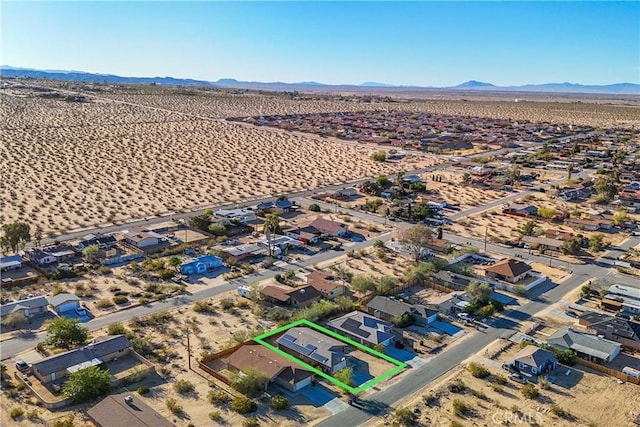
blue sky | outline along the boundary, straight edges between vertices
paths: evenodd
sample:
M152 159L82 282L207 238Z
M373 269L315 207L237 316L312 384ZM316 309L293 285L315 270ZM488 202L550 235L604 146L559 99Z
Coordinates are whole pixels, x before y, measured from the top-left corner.
M257 81L315 81L333 84L371 81L406 85L449 86L473 79L503 85L570 81L585 84L640 83L640 2L363 2L109 2L11 2L1 1L0 63L20 67L73 70L133 76L167 76L213 80L224 78Z

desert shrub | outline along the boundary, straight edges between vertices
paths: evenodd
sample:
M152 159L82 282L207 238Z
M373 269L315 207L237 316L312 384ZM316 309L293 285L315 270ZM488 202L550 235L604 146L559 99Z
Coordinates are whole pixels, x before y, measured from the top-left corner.
M229 394L220 389L213 389L215 390L210 390L207 396L208 401L213 404L224 404L229 403L232 399Z
M178 404L178 403L175 399L171 398L170 398L166 400L166 405L169 410L175 415L181 414L184 412L182 406Z
M539 396L539 391L536 389L534 385L530 384L526 384L521 388L521 392L523 396L529 399L534 399Z
M429 393L423 395L423 400L426 406L434 406L438 404L438 397L433 394Z
M317 204L311 204L308 206L308 210L312 212L320 212L320 206Z
M10 417L14 420L23 416L24 415L24 411L22 408L18 407L15 407L11 409L10 413Z
M176 381L173 386L175 391L179 393L180 394L187 394L193 392L195 388L193 384L187 380L183 379Z
M25 415L26 418L31 421L35 421L40 419L40 417L39 413L36 409L32 409L32 410L26 412Z
M108 330L107 328L108 335L118 335L125 334L128 332L126 328L120 323L119 322L115 322L108 325Z
M550 409L550 412L555 415L559 417L566 417L570 414L567 411L557 405L553 405Z
M463 427L463 425L459 422L456 420L452 420L449 426L452 427Z
M150 388L147 386L141 386L136 389L137 393L141 395L145 395L149 393L150 392Z
M128 302L128 298L126 296L122 295L117 295L112 298L112 299L115 304L120 305L126 304Z
M211 303L206 301L201 300L196 302L195 302L192 308L194 312L199 313L215 313L215 308Z
M107 266L101 266L97 268L97 273L101 275L109 275L111 272L111 268L110 268Z
M234 301L231 299L227 298L220 300L220 306L224 311L229 310L229 309L234 307Z
M110 300L106 298L103 298L95 302L95 306L100 309L113 307L114 305L114 303Z
M284 410L288 408L289 404L287 397L282 394L278 394L272 398L270 404L270 408L274 410Z
M245 419L244 419L242 423L242 426L245 427L258 427L260 424L256 418L254 417L249 417Z
M74 422L74 416L75 415L71 414L69 416L63 419L59 419L57 420L53 423L53 427L74 427L75 423Z
M257 406L256 402L249 398L244 396L240 396L235 398L234 398L231 404L231 410L240 414L243 414L257 411Z
M493 375L489 382L500 385L503 385L507 383L507 379L505 376L499 374Z
M453 393L462 393L466 390L466 386L463 381L459 378L454 381L448 385L448 390Z
M224 419L220 411L216 410L209 413L208 415L211 420L220 424L222 424L222 423Z
M475 397L484 400L488 400L488 399L485 393L479 390L472 389L471 391L470 389L471 395Z
M500 385L496 383L492 383L490 386L492 390L498 393L502 393L503 389L502 385Z
M463 401L459 399L454 399L453 403L452 401L452 405L453 413L457 416L463 416L469 413L471 410L470 406L468 405Z
M393 413L393 425L397 426L401 426L408 427L416 425L417 417L415 413L408 408L397 408Z
M478 378L485 378L489 376L490 372L483 365L473 362L472 362L467 366L467 370L471 373L473 377Z

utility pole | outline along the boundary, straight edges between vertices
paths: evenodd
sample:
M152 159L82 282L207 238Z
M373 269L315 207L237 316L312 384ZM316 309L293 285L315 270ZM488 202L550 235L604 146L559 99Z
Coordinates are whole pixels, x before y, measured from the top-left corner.
M484 251L486 254L487 248L487 239L488 227L488 223L485 227L484 245Z
M187 344L188 360L188 367L190 371L191 369L191 358L190 339L189 326L187 326L186 329Z

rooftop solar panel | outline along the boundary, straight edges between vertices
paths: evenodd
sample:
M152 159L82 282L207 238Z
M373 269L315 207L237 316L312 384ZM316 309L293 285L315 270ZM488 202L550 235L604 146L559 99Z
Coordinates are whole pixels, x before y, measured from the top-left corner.
M354 319L347 319L342 325L341 327L345 330L362 337L368 337L371 333L360 328L360 323Z
M325 364L328 360L329 359L325 357L316 353L314 353L310 355L311 358L318 361L319 362Z

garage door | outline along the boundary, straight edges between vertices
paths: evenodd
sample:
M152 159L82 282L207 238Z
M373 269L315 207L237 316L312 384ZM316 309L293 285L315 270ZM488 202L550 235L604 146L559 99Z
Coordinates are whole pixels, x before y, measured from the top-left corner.
M58 313L67 312L65 311L70 311L74 310L77 306L77 302L70 302L60 305L58 308Z

